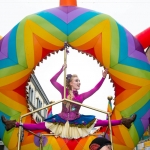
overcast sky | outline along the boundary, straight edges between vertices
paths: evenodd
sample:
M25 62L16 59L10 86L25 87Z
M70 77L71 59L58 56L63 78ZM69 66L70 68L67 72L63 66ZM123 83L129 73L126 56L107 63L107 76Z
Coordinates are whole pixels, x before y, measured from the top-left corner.
M78 7L82 7L94 10L103 13L110 15L112 17L134 35L136 35L142 31L150 26L150 21L149 17L150 11L150 0L78 0ZM59 6L59 0L0 0L0 35L5 36L7 32L8 32L19 22L26 16L46 9L55 7ZM102 67L100 68L96 61L91 58L79 53L75 51L71 51L68 56L68 63L67 73L74 73L78 75L81 81L81 88L80 93L87 91L94 87L95 84L101 79L102 75ZM49 100L59 100L61 97L58 91L51 85L49 81L52 76L60 69L63 63L63 52L54 55L43 61L40 65L40 67L36 67L35 73ZM84 104L99 108L103 110L107 110L107 95L114 95L114 90L111 83L110 83L108 76L100 90L84 102ZM90 111L83 107L79 113L86 114L93 114L100 118L106 119L106 116L90 110ZM58 105L53 107L53 113L59 113L62 106ZM63 73L58 80L63 85Z

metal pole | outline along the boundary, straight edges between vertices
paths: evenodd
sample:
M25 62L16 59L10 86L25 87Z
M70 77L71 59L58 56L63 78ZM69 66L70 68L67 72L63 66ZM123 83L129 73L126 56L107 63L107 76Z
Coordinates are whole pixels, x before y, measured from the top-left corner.
M66 54L67 48L67 42L65 42L64 45L65 46L64 53L64 65L67 65L67 52ZM64 100L66 97L66 69L65 67L64 74Z
M42 110L49 107L57 104L64 101L64 99L60 100L51 104L45 106L35 110L31 112L25 114L21 116L21 118L25 117L34 113Z
M91 107L87 105L82 104L78 102L73 101L68 99L61 99L63 100L60 100L56 102L43 107L35 110L31 112L25 114L21 116L21 118L25 117L39 111L51 106L52 106L64 101L65 100L68 102L69 102L82 106L93 110L107 114L109 114L109 112L106 112L102 110L92 107Z
M112 150L113 150L113 146L112 135L112 130L111 126L110 113L108 114L109 124L110 135L110 139L112 144L111 143Z
M21 148L21 128L23 127L19 126L18 139L18 150L22 149ZM22 118L20 118L20 125L22 122Z
M40 150L43 150L43 144L42 133L40 136Z

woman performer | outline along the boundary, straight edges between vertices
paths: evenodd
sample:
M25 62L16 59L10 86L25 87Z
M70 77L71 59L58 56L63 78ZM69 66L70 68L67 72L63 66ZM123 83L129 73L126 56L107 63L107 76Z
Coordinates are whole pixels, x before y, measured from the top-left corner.
M5 125L5 127L7 131L15 127L23 126L24 129L33 131L34 130L41 130L48 131L54 133L54 135L59 136L63 138L74 139L79 139L77 138L88 136L91 132L94 127L101 126L108 126L109 123L108 120L104 120L96 119L95 116L91 115L83 115L79 114L80 106L76 104L64 101L62 104L62 109L61 113L54 115L51 117L46 119L42 122L37 124L21 124L17 122L15 121L17 120L8 120L3 116L1 117L2 121ZM108 70L106 68L102 73L102 79L98 82L94 88L87 92L80 94L78 94L78 90L80 89L80 81L77 75L74 75L68 74L66 78L66 95L67 99L81 103L86 99L95 93L101 86L105 79L107 75ZM61 69L57 74L53 76L51 80L50 80L53 85L61 94L62 98L64 98L64 87L56 81L62 72L66 69L67 65L63 65ZM136 118L135 114L130 118L123 118L120 120L111 120L111 124L112 126L119 125L123 124L125 127L130 128L132 121L133 123Z

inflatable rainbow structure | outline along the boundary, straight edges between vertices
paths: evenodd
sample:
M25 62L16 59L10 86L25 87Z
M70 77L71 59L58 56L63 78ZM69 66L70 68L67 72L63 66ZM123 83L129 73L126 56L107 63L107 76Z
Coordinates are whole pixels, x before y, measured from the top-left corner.
M87 9L78 7L75 0L60 0L60 7L49 9L27 16L22 20L3 37L0 40L0 114L11 120L15 119L18 120L20 116L28 112L25 87L31 74L40 61L41 61L53 52L63 49L65 40L75 49L92 56L96 59L105 67L109 68L109 74L115 86L115 107L112 115L112 119L121 119L121 117L128 117L133 114L137 114L137 119L129 130L123 126L116 126L112 128L113 134L114 150L132 150L136 146L147 127L149 123L148 120L150 117L150 66L145 55L144 50L150 43L147 43L148 39L150 40L150 29L146 30L142 33L135 37L126 29L121 25L117 23L114 19L107 15ZM44 148L44 150L75 150L88 149L89 144L94 137L93 135L82 139L74 140L69 140L50 136L47 143ZM0 120L0 137L8 148L10 150L16 150L18 138L18 129L13 129L7 133L1 121ZM21 150L37 150L38 148L34 143L34 136L26 132L25 131L24 140L21 145ZM30 117L27 117L22 121L28 123L32 121Z

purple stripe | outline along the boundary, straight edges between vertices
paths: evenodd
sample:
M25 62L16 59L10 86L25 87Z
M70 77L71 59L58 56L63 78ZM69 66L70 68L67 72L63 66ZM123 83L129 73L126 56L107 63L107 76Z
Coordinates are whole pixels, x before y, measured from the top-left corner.
M71 6L64 6L62 7L63 6L57 8L59 9L66 13L67 14L77 9L79 7Z
M57 8L67 14L68 12L68 6L62 6Z
M68 23L69 23L76 18L82 14L87 13L85 12L91 11L89 9L81 8L77 7L77 9L73 11L71 11L68 15Z
M1 52L1 47L3 39L3 37L0 41L0 50Z
M50 13L51 13L56 16L62 20L66 23L67 23L67 14L59 9L58 8L54 8L54 9L45 10Z
M126 34L128 42L128 56L133 57L131 58L136 58L145 62L148 63L148 61L146 55L141 52L139 51L141 50L136 50L135 48L135 44L133 36L126 30ZM139 46L138 48L140 48Z
M7 58L7 56L5 56L1 51L0 53L0 60Z
M1 47L1 53L4 55L1 55L0 59L3 59L8 57L8 42L10 34L10 32L9 32L4 36Z
M135 49L143 53L143 55L144 53L145 55L144 50L142 46L138 40L134 37Z
M69 8L68 6L68 11L67 12L69 13L79 8L79 7L70 6Z
M86 12L91 11L89 10L84 8L76 7L58 7L56 8L45 10L50 13L51 13L56 16L62 20L66 23L69 23L77 17L80 16L80 15L85 13Z
M148 110L146 114L141 118L141 121L143 125L144 129L145 132L149 124L150 110Z

